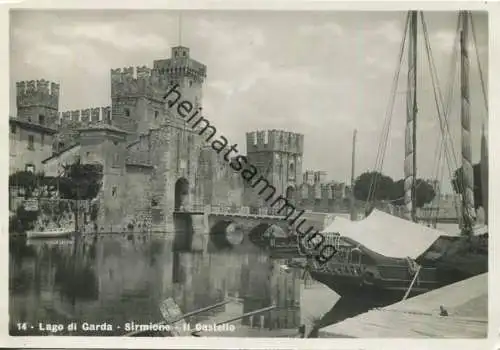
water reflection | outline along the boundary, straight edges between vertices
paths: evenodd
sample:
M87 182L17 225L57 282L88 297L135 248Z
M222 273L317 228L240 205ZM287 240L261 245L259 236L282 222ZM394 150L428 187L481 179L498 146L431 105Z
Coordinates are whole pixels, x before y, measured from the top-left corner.
M10 330L12 335L31 335L48 334L38 329L38 323L67 324L71 322L100 324L106 322L114 326L113 332L101 332L81 331L59 333L75 335L119 335L127 333L117 327L131 321L138 323L156 322L162 319L159 308L160 302L172 296L184 313L208 306L223 300L227 296L243 298L243 313L276 304L279 308L254 319L244 319L240 323L257 328L264 327L270 329L297 329L300 321L300 271L283 271L280 267L283 261L270 258L259 251L253 253L229 252L196 253L173 251L174 241L169 236L155 237L145 234L85 236L75 240L12 241L10 253ZM193 323L202 321L225 308L220 308L188 320ZM34 328L20 329L17 324L25 322Z

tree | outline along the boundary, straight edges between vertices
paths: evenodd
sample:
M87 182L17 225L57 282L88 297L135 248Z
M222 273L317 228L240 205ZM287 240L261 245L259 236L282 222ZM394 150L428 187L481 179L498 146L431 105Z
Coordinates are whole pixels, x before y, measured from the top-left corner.
M9 176L9 186L24 188L24 192L25 199L31 198L35 190L45 188L58 189L60 198L74 200L87 200L95 198L99 192L102 186L102 165L98 164L82 164L78 161L64 167L63 175L57 178L46 176L42 173L33 174L35 173L25 171L17 172ZM32 227L38 216L38 211L32 212L26 211L22 204L10 219L10 230L13 232L22 232ZM91 216L97 217L97 213L91 211ZM76 206L74 206L75 217L77 217L76 212ZM40 195L44 192L40 190Z
M426 204L432 202L436 195L436 193L432 185L427 181L423 179L417 179L415 186L415 204L417 208L421 208ZM404 205L404 179L400 179L394 183L393 196L392 200L394 205Z
M71 164L64 166L64 171L63 175L59 180L59 190L61 198L76 200L83 200L94 199L99 192L102 186L102 164L83 164L78 160Z
M379 172L366 172L357 177L354 186L354 197L359 200L367 201L369 198L370 189L376 178L376 184L374 194L370 199L377 200L387 200L393 198L394 182L392 178L383 174Z
M41 185L43 181L42 180L44 176L43 173L35 173L28 171L19 171L14 173L9 176L9 187L16 187L24 189L24 195L25 199L31 198L35 189Z
M473 165L473 171L474 183L473 188L474 198L474 202L475 210L483 206L482 190L481 173L481 165L482 164L478 163ZM464 181L463 166L454 171L453 175L453 179L451 181L454 192L461 195L463 194L464 185Z
M16 208L15 214L9 218L9 232L21 233L33 228L34 224L38 217L38 211L29 211L25 210L24 206L22 204Z
M427 181L423 179L417 179L416 182L415 187L416 185L415 191L416 199L415 197L416 207L420 208L429 203L435 198L436 194L436 193L433 186Z

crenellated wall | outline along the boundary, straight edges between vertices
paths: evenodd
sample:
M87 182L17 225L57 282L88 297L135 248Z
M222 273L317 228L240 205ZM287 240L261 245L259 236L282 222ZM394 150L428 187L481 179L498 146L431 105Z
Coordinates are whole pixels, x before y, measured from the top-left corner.
M247 153L268 151L266 152L272 152L276 151L297 154L303 154L304 135L296 133L272 129L274 130L268 130L248 132L247 134Z
M17 106L22 108L23 107L38 105L42 105L57 110L59 105L59 92L60 84L42 79L40 80L20 81L16 83L17 93L16 92L17 100Z
M73 110L61 112L60 111L58 121L59 130L54 147L57 151L78 142L79 129L91 125L101 122L106 123L110 122L111 109L108 105L107 107L99 107L77 110Z
M101 107L89 108L78 110L74 110L59 112L59 123L61 127L65 127L71 125L77 125L86 126L92 123L100 122L101 121L105 122L111 119L111 109L110 105L105 107Z
M168 79L166 75L162 75L159 70L149 68L145 66L140 66L136 67L130 67L111 69L111 97L128 96L145 96L155 100L162 101L166 90L168 86Z
M302 183L302 169L303 135L296 133L273 129L269 130L249 132L246 134L247 146L247 156L250 164L254 165L258 169L259 175L267 179L274 186L277 195L287 196ZM247 189L245 192L245 205L252 207L268 206L262 199L257 197L255 189Z
M16 96L18 119L27 122L47 126L50 128L56 128L59 103L59 84L42 79L40 80L21 81L16 83Z

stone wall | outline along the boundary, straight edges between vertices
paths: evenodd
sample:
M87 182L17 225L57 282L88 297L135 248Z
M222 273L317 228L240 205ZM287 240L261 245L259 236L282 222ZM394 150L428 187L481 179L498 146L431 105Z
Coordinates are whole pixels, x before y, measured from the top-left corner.
M10 173L13 173L17 171L24 171L27 164L31 164L35 166L35 171L38 172L43 170L42 161L52 155L52 144L53 136L40 131L23 128L12 123L9 138ZM33 140L32 148L29 141L29 140L31 136Z
M152 195L151 190L151 176L152 168L138 165L132 165L130 164L126 166L126 172L127 194L126 192L127 199L122 205L122 209L125 214L123 218L123 225L127 230L137 232L143 232L151 230L151 199Z
M199 168L199 178L203 191L203 205L221 205L238 208L244 205L244 182L240 174L234 171L227 162L210 147L205 147L200 151Z

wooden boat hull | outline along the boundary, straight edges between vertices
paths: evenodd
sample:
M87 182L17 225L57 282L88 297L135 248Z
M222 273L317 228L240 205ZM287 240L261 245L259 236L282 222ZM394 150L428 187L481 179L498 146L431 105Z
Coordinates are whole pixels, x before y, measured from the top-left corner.
M405 259L384 257L361 246L363 253L362 260L367 264L349 264L344 261L333 261L329 263L326 269L312 269L308 271L311 277L337 293L341 298L335 305L323 318L321 322L321 327L332 324L368 311L374 308L387 306L403 299L411 284L414 273ZM418 276L408 295L410 297L425 293L438 288L487 272L488 268L488 261L487 236L469 239L460 237L442 237L417 259L417 263L421 266Z
M315 271L311 271L310 274L313 279L325 285L342 297L358 298L364 300L369 300L373 307L378 307L402 298L405 294L411 282L406 280L390 281L381 281L374 280L372 284L365 283L362 277L358 276L345 276L334 275L329 272ZM410 296L417 295L439 287L438 283L430 281L424 281L415 285L410 292Z
M69 230L49 231L28 231L27 233L27 237L28 239L49 238L63 238L71 236L74 231L67 229Z

